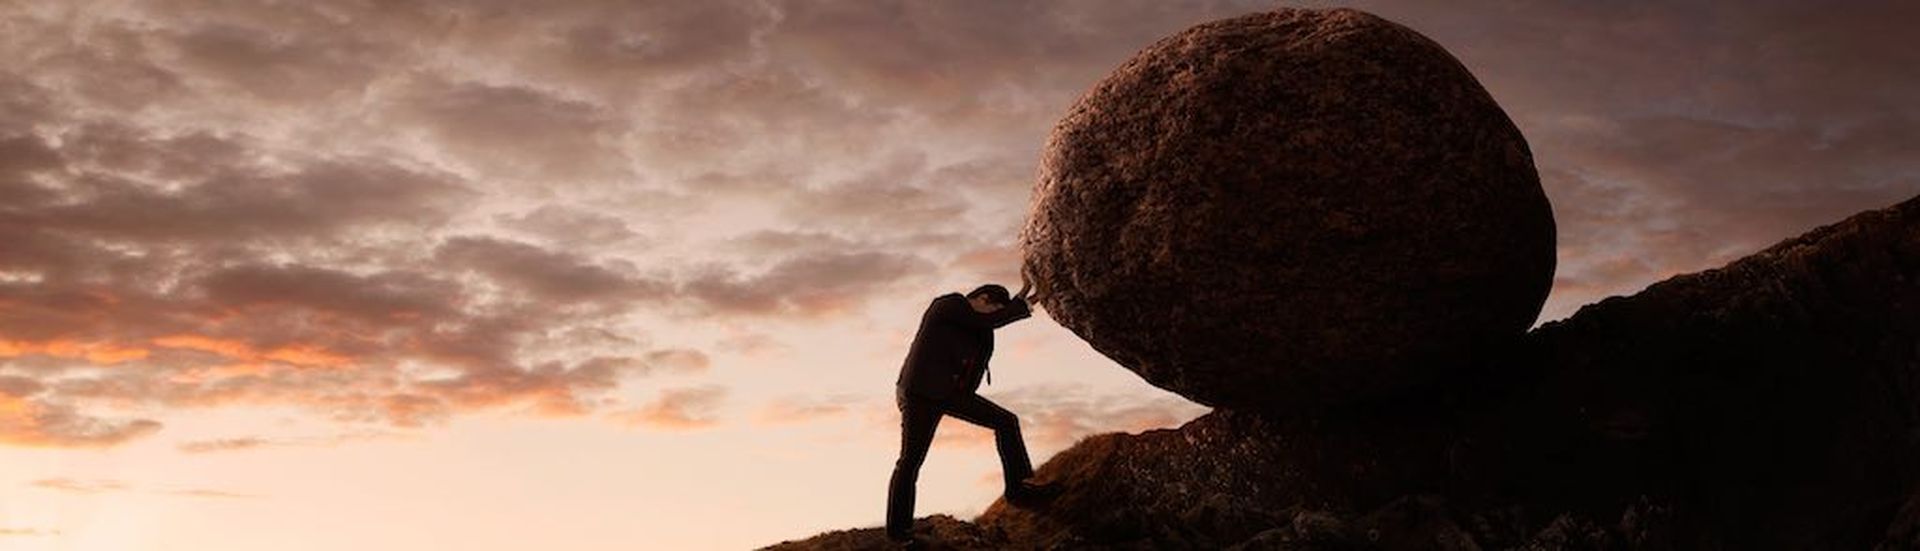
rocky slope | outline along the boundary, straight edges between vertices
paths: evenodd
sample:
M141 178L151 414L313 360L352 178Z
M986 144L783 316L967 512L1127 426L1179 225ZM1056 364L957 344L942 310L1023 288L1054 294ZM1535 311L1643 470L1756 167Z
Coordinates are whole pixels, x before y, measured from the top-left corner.
M1671 278L1630 297L1612 297L1529 333L1522 342L1457 377L1408 390L1390 401L1283 417L1220 410L1175 429L1092 437L1048 460L1038 476L1061 482L1067 491L1050 504L1027 511L996 503L972 524L932 518L921 534L955 548L1536 549L1911 549L1920 543L1920 248L1920 197L1818 229L1718 269ZM877 528L780 544L777 549L885 549Z

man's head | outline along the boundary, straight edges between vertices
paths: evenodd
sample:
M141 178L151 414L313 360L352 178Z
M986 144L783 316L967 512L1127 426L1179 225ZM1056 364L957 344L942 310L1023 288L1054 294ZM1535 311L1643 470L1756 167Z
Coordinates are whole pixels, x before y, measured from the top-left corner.
M982 313L993 313L1004 307L1011 299L1010 293L1005 287L995 284L984 284L966 295L971 307L976 311Z

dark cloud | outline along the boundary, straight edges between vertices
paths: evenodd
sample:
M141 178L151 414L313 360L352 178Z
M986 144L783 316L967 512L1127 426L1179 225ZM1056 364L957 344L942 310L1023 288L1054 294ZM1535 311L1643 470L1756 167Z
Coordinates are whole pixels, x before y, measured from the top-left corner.
M435 253L435 259L447 266L470 268L517 289L531 294L535 298L560 302L607 301L617 304L660 297L667 289L666 283L645 279L620 269L598 264L566 252L547 249L532 244L482 237L456 237L443 243Z
M45 57L36 60L35 69L61 90L91 105L125 113L132 113L178 101L192 93L186 81L178 71L164 66L155 56L158 37L125 25L103 23L82 31L64 33L69 47L44 49Z
M506 177L566 179L617 177L625 174L625 163L621 153L611 142L622 128L605 107L583 100L568 98L531 86L425 80L414 84L414 89L392 109L393 122L426 129L431 143L475 165Z
M723 273L708 273L687 282L682 289L688 298L698 301L709 312L725 315L785 315L816 317L850 311L897 281L928 272L934 266L917 256L881 252L827 253L789 257L761 273L745 276Z
M458 316L461 296L455 283L443 278L412 271L383 271L361 274L340 269L298 265L269 265L247 264L214 271L195 279L190 289L218 307L227 310L300 310L332 318L346 319L374 325L405 325L411 320Z
M1209 19L1269 8L1269 2L1205 2L1173 3L1146 1L1014 1L966 4L942 4L895 0L869 3L781 2L782 23L768 34L767 42L841 88L860 91L871 100L912 107L916 115L965 128L1039 115L1051 117L1066 106L1057 95L1076 95L1135 51L1163 35ZM1045 134L1025 138L1037 145ZM1044 99L1027 99L1025 95L1041 95Z
M601 248L627 244L644 239L620 218L588 210L549 204L516 216L500 215L495 217L496 222L507 228L521 232L559 246L568 248L585 247Z
M148 131L96 125L81 128L59 148L68 169L79 172L63 182L66 188L58 203L15 205L0 211L0 222L99 239L158 241L228 242L297 237L323 237L390 224L416 227L444 220L452 202L469 197L467 190L446 174L418 170L375 159L318 158L291 171L267 169L243 152L250 147L244 139L229 139L200 134L177 137L158 136Z
M305 103L325 100L334 95L356 93L373 79L387 54L379 45L356 42L354 34L335 34L307 33L291 36L274 28L209 22L182 29L161 32L157 43L182 72L209 82L202 92L221 94L241 93L268 101Z
M37 136L28 134L0 136L0 200L8 204L43 204L57 197L56 192L32 181L31 175L62 166L58 152Z

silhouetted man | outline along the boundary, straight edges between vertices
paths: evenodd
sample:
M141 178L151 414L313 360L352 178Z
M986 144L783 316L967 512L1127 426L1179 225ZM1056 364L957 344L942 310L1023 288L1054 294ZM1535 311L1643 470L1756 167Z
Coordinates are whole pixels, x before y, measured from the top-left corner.
M984 377L990 382L987 365L993 349L993 330L1031 315L1027 294L1031 286L1023 275L1023 288L1011 297L1003 285L984 284L965 296L953 292L934 299L924 314L897 382L896 398L902 417L901 449L889 486L886 520L887 537L908 548L919 544L910 534L916 480L941 417L950 416L993 430L1005 480L1004 496L1010 504L1025 506L1043 498L1050 489L1026 480L1034 474L1020 433L1019 422L1014 414L975 393Z

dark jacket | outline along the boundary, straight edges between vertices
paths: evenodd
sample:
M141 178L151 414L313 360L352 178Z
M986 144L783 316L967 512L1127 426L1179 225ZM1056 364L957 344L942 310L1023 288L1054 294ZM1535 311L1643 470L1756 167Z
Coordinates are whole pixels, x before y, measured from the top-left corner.
M1023 300L1013 300L996 312L983 314L973 310L965 297L958 293L950 293L934 299L925 312L908 354L903 364L897 384L900 389L922 397L939 399L960 393L969 393L977 391L993 350L993 330L1031 315L1030 306Z

